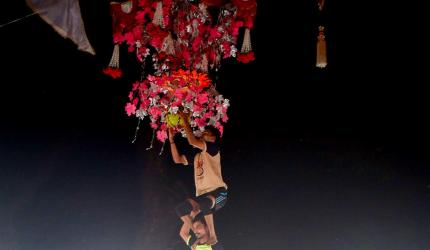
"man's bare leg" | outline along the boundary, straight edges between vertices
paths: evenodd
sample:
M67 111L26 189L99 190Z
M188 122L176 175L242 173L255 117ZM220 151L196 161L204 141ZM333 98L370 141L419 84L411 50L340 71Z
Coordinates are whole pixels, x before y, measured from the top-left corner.
M205 219L206 223L207 223L210 235L210 237L208 243L209 245L213 245L217 243L218 242L214 226L213 215L214 214L204 215Z
M205 220L209 230L210 236L208 243L208 244L213 245L217 243L217 238L214 225L213 214L211 213L212 214L205 215ZM211 210L215 205L215 198L211 195L207 197L207 198L211 199L212 203L212 205Z

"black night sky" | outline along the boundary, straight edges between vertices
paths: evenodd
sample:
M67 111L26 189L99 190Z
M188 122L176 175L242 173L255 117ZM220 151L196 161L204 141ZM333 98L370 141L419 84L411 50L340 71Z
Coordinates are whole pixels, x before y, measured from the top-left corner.
M404 4L326 0L326 12L322 16L316 7L316 1L278 1L260 0L252 39L257 61L247 65L227 60L219 74L218 91L231 100L230 119L226 127L222 145L223 175L229 186L229 202L215 217L217 231L225 249L236 250L248 249L265 250L280 249L303 250L422 250L430 248L430 194L428 98L428 58L426 54L424 9L409 3ZM138 120L126 116L124 109L131 83L139 75L139 67L133 56L122 50L121 65L126 69L124 78L115 81L101 73L109 62L112 51L111 23L108 0L80 1L87 35L97 54L93 56L78 51L72 42L61 37L37 16L0 28L0 250L84 250L185 249L178 235L180 223L173 210L175 204L193 193L192 169L172 164L168 148L158 157L162 145L155 143L153 150L147 151L152 132L145 122L135 144L131 143ZM326 24L329 66L324 70L315 68L316 33L319 24ZM23 1L9 1L0 8L0 24L32 13Z

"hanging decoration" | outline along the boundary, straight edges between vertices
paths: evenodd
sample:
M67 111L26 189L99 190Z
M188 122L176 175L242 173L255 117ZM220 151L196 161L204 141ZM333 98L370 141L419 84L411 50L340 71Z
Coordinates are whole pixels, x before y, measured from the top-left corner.
M318 7L319 11L322 11L324 7L325 1L326 0L318 0Z
M324 28L323 26L319 26L319 33L317 39L317 53L316 66L319 68L325 68L327 65L327 58L326 49L327 45L326 44L324 32Z
M183 69L207 71L219 69L222 60L233 57L242 62L249 62L254 60L251 44L250 34L252 29L256 13L256 0L202 0L201 2L184 0L132 0L122 3L111 3L113 26L113 38L115 45L126 44L129 52L135 53L139 61L143 61L146 57L151 56L154 63L154 76L176 70ZM119 63L114 60L120 57L116 54L120 51L114 49L114 53L109 68L114 69L119 69ZM239 33L243 33L244 38L239 57L237 49L237 41ZM209 15L208 8L219 8L219 14L216 19Z
M125 33L129 32L134 22L134 18L136 13L138 1L136 0L131 0L121 3L115 2L111 2L111 6L112 26L113 34L118 34ZM111 76L113 78L118 78L122 76L122 72L120 68L119 60L120 56L120 50L119 46L122 41L116 40L114 35L114 48L112 56L108 67L103 70L104 73Z
M126 104L126 111L129 116L134 115L140 119L149 118L151 123L151 127L156 131L156 138L163 143L167 137L167 129L171 127L183 132L179 126L184 124L179 117L178 112L181 111L190 114L190 125L197 133L201 132L209 125L213 126L223 133L223 124L228 121L227 111L229 106L229 101L215 91L213 84L207 74L194 71L179 70L173 72L169 75L155 76L150 75L143 81L134 83L132 90L129 95L130 102Z
M257 4L255 0L130 0L122 3L111 3L111 11L113 23L113 31L114 51L110 64L103 72L113 77L118 77L122 75L119 58L119 46L125 44L129 52L135 54L138 61L147 66L144 70L152 74L142 73L146 76L140 81L134 83L129 96L130 101L126 106L126 111L129 116L135 116L141 119L148 117L159 141L164 141L167 137L167 128L171 127L180 130L181 121L176 113L180 110L191 115L190 125L196 133L200 132L208 125L213 125L222 133L224 123L228 120L227 111L230 102L215 90L215 85L210 78L211 73L220 69L223 59L233 58L245 64L255 60L251 42L251 34L256 14ZM238 38L243 36L242 44L238 44ZM144 63L148 61L152 62L150 66ZM212 15L218 13L217 17Z
M327 65L327 48L325 32L325 27L321 25L318 28L316 55L316 67L321 68L325 68ZM325 1L326 0L318 0L318 8L320 13L322 13L324 9Z

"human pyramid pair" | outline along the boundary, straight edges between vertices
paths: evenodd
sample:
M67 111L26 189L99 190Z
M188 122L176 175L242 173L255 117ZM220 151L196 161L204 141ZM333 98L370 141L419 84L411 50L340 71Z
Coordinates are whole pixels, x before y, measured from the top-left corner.
M194 167L194 176L196 193L196 197L189 198L177 205L175 210L177 214L183 222L180 232L180 236L191 249L196 250L203 249L214 250L223 249L218 242L217 236L215 231L213 214L223 207L227 201L227 186L223 180L221 170L221 163L219 143L220 141L220 133L215 127L207 126L200 137L196 137L193 132L189 123L189 117L184 112L179 112L180 119L183 121L182 126L185 131L187 140L190 145L200 150L194 157L193 163ZM175 130L172 128L169 129L169 138L173 161L177 164L189 165L189 161L185 155L179 153L174 140Z

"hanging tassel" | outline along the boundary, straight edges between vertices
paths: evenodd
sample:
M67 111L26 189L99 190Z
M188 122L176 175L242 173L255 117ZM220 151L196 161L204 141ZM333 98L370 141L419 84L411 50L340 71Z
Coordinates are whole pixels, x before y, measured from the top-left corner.
M319 31L317 43L317 52L316 67L323 68L325 68L327 65L326 45L326 42L324 32L324 28L323 26L319 26Z
M203 3L200 3L199 6L199 8L202 14L202 19L203 23L206 22L207 19L209 19L209 13L207 9L207 5Z
M109 65L109 67L115 68L119 68L119 44L115 44L113 52Z
M104 73L112 77L113 78L118 78L122 76L122 72L120 68L119 67L119 44L115 44L112 56L108 67L103 70Z
M160 157L164 151L164 146L165 148L166 141L164 141L161 148L159 155Z
M140 128L140 123L141 119L138 119L138 123L135 131L134 139L132 141L133 145L136 141L138 136L138 132Z
M175 51L174 42L172 37L170 33L169 34L166 38L165 38L163 42L163 46L161 50L165 52L166 54L171 55L175 55Z
M130 14L133 9L133 1L129 0L131 1L128 1L121 3L121 10L125 13Z
M147 148L145 149L148 150L149 150L153 148L153 144L155 137L155 133L156 133L155 129L153 129L153 133L150 146Z
M325 0L318 0L318 8L321 12L323 10L325 2Z
M241 49L241 53L244 54L249 52L252 51L251 39L250 34L250 29L248 28L246 28L242 45Z
M161 1L157 3L156 10L154 14L153 20L152 22L153 24L161 27L164 28L163 14L163 10L162 1Z
M202 72L203 72L207 73L208 71L208 61L207 56L208 55L204 54L201 62L201 68Z
M252 50L251 39L250 32L250 28L246 28L245 32L241 49L241 51L237 56L237 60L240 62L244 63L248 63L255 60L254 53Z

